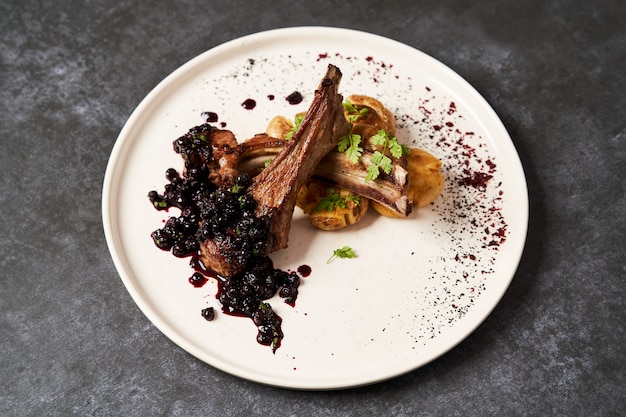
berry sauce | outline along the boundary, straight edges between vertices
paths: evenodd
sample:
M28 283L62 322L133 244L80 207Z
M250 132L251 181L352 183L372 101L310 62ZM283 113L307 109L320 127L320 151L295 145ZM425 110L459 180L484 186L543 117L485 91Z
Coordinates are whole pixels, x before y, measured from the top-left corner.
M201 117L203 118L206 123L216 123L218 120L218 114L214 112L209 111L205 111L201 113Z
M243 107L247 110L253 110L256 106L257 102L253 99L249 98L242 103L242 107Z
M303 98L302 94L297 91L294 91L286 97L286 100L292 105L300 104L303 100Z
M211 278L216 280L218 286L217 297L225 314L250 318L258 328L257 339L258 343L272 347L273 352L280 346L283 336L281 328L282 320L265 301L278 293L285 303L294 306L298 294L299 274L276 269L267 254L267 243L269 239L269 218L255 215L257 201L246 191L252 180L247 174L238 175L233 184L214 184L208 166L213 160L210 138L216 128L207 123L193 128L186 134L174 141L174 150L182 156L186 164L182 175L173 168L166 169L164 192L150 191L147 196L156 210L166 210L173 207L180 209L180 215L169 217L164 226L152 232L151 237L158 248L170 252L177 257L190 257L190 265L194 272L188 280L195 287L201 287ZM202 263L200 247L208 239L237 250L227 251L231 261L244 266L243 271L232 276L221 276ZM215 313L211 307L201 311L201 315L208 321L213 320ZM301 275L310 274L310 269Z

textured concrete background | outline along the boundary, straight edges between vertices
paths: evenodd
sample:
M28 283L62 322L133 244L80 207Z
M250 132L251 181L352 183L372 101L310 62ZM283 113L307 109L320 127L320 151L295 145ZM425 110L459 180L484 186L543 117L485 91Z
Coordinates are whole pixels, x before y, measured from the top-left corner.
M64 1L0 0L0 415L188 416L353 415L399 416L540 415L595 416L623 415L626 404L626 355L624 285L626 134L626 3L620 0L439 1L373 1L276 1L266 4L248 1ZM378 33L414 46L452 67L484 95L509 129L526 170L530 195L530 224L527 245L516 279L492 315L465 341L437 361L391 381L367 387L335 392L297 392L258 385L223 373L200 362L170 342L139 311L124 288L108 254L101 223L101 186L108 157L119 131L136 105L160 80L189 59L214 46L240 36L267 29L302 25L340 26Z

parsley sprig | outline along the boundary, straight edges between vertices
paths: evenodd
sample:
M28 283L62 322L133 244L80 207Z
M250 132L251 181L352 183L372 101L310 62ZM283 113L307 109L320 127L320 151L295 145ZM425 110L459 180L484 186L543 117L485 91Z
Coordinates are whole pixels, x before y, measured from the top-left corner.
M334 251L332 256L328 259L327 263L330 263L337 258L352 258L356 257L356 253L355 252L351 247L347 246L343 246L342 248L336 249Z
M363 148L359 146L361 141L361 136L357 134L350 133L346 135L341 137L338 143L338 152L345 152L346 156L350 162L354 164L358 162L359 158L362 156Z
M296 115L294 119L294 125L285 136L284 140L290 140L299 127L302 122L304 118L304 114L299 114L301 115Z
M367 107L360 107L351 103L348 99L342 103L344 109L346 113L347 118L350 123L354 123L358 121L358 120L367 116L369 111Z
M382 151L375 151L372 155L370 159L371 164L367 167L367 174L364 181L368 182L374 180L379 176L381 170L388 175L391 172L393 165L391 158L386 155L387 149L394 158L398 158L403 155L407 155L411 152L407 146L399 144L397 138L388 134L383 128L370 138L370 142L376 146L382 146Z
M358 205L360 204L360 200L358 196L350 195L345 198L340 196L338 192L333 188L328 188L326 197L322 198L318 204L313 211L317 212L325 210L326 211L332 211L339 207L345 209L347 200L352 200Z

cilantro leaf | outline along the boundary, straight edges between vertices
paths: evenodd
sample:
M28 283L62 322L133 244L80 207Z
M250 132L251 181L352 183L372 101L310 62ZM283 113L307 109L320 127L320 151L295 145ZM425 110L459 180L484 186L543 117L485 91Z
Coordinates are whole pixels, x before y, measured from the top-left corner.
M381 168L386 174L392 173L393 165L393 161L386 154L388 148L392 157L399 158L403 155L407 155L411 152L409 148L399 143L396 137L390 136L383 128L370 138L370 142L376 146L382 146L382 151L375 151L370 159L371 165L368 166L365 181L368 182L375 179L379 176Z
M374 145L378 146L382 146L386 144L389 138L388 134L384 129L380 129L377 133L370 138L370 142Z
M381 168L387 175L391 172L393 167L393 163L390 158L379 151L375 151L372 155L370 159L371 164L367 168L367 173L365 179L365 183L376 179L380 174Z
M365 182L368 182L374 180L378 177L380 172L379 169L378 165L369 165L367 168L367 173L365 178Z
M384 154L379 151L376 151L372 154L371 159L372 164L376 165L380 165L384 157Z
M332 188L327 189L327 196L322 199L319 203L314 209L313 212L318 212L323 210L327 211L331 211L338 207L345 208L345 199L341 198L337 192Z
M398 143L397 139L395 137L389 140L389 148L390 152L393 157L398 158L402 156L403 152L402 146Z
M360 205L361 202L359 197L351 194L346 198L352 200L356 205Z
M383 155L383 157L379 165L379 166L386 174L390 174L392 170L393 166L393 164L392 160L388 157Z

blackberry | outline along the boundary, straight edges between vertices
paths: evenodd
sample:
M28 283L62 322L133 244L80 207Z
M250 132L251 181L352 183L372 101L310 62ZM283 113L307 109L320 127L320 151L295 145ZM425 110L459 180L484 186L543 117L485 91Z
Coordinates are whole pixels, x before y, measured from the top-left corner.
M264 345L271 345L275 352L282 338L281 319L264 300L272 298L277 292L290 303L295 299L299 282L297 274L291 274L274 268L271 259L266 255L269 242L269 217L256 215L257 203L252 195L246 192L253 181L248 174L238 175L232 183L219 185L211 181L218 162L213 155L213 146L209 140L215 128L207 123L190 129L188 133L175 140L172 145L175 151L182 156L186 168L181 173L172 167L165 171L166 182L163 194L153 191L148 192L148 199L158 211L173 207L181 210L179 217L171 216L162 228L152 232L151 236L156 246L178 257L192 257L191 266L198 271L197 265L201 264L199 254L201 242L211 238L219 247L226 248L227 261L234 262L244 267L242 273L228 277L213 276L218 278L218 297L224 313L251 318L258 328L257 340ZM207 279L202 273L196 272L188 279L191 284L198 287L203 286ZM215 315L213 307L201 309L202 317L211 321Z
M215 312L213 307L209 307L202 310L201 309L201 314L203 318L208 321L212 321L215 317Z
M172 239L170 235L166 230L162 229L156 229L151 235L153 240L155 244L159 249L166 250L170 250L173 244Z
M173 168L169 168L166 170L165 177L168 181L173 182L178 179L180 179L180 176L177 170Z

